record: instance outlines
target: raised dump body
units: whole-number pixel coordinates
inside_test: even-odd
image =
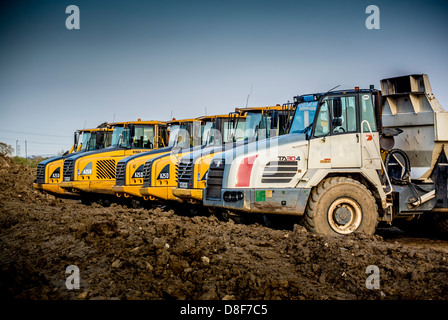
[[[434,97],[427,74],[414,74],[381,80],[382,94],[384,101],[382,112],[382,118],[383,132],[396,131],[392,141],[390,137],[383,138],[382,147],[392,154],[396,153],[397,157],[386,157],[385,161],[386,167],[392,168],[388,165],[395,165],[400,170],[388,170],[395,184],[393,192],[393,211],[395,216],[404,216],[424,212],[448,212],[447,174],[448,168],[447,154],[448,132],[448,113]],[[408,159],[399,156],[400,150],[404,151]]]
[[[403,131],[394,137],[394,141],[393,148],[402,150],[409,156],[411,171],[410,169],[411,179],[428,179],[444,144],[448,143],[448,112],[444,110],[434,95],[431,88],[427,74],[416,74],[406,76],[385,79],[381,80],[382,95],[384,100],[382,112],[382,124],[385,132],[389,129],[397,128]],[[390,149],[390,143],[387,138],[383,138],[382,147],[386,149]]]

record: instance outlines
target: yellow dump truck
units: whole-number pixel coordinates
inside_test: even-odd
[[[211,123],[211,117],[207,118],[185,119],[173,120],[168,122],[170,133],[169,143],[167,147],[138,154],[123,158],[117,163],[116,174],[116,182],[113,188],[116,196],[127,198],[133,197],[141,198],[140,189],[143,184],[143,169],[145,162],[150,159],[168,154],[176,154],[185,149],[201,145],[201,138],[205,128]]]
[[[63,155],[50,158],[42,161],[38,164],[36,178],[33,184],[33,188],[43,193],[54,195],[55,197],[68,198],[79,197],[79,195],[75,193],[69,192],[58,185],[62,180],[62,172],[64,160],[74,154],[79,154],[94,150],[100,149],[108,146],[111,142],[112,129],[103,124],[97,128],[77,130],[74,135],[74,143],[70,150]]]
[[[109,124],[113,129],[110,146],[104,149],[77,154],[69,157],[65,159],[63,169],[63,180],[59,186],[68,191],[80,194],[83,200],[89,201],[92,199],[104,199],[114,195],[113,187],[115,183],[116,165],[118,161],[130,155],[164,147],[168,145],[169,134],[166,122],[158,121],[139,121],[120,122]]]
[[[177,173],[177,187],[172,189],[173,196],[192,202],[202,201],[203,195],[211,159],[216,155],[227,150],[232,149],[238,145],[244,145],[252,141],[256,141],[284,134],[288,131],[288,127],[292,113],[292,105],[243,108],[235,109],[239,114],[245,116],[245,127],[236,140],[222,145],[216,146],[212,144],[208,147],[197,152],[186,155],[179,162]]]
[[[199,152],[212,144],[217,146],[223,143],[232,142],[240,137],[243,132],[245,123],[245,115],[241,116],[240,113],[231,112],[233,113],[210,116],[205,116],[198,118],[205,123],[203,129],[200,145],[189,148],[182,148],[166,154],[163,154],[146,161],[143,171],[143,186],[141,186],[140,193],[146,200],[173,200],[178,201],[181,200],[172,194],[172,189],[177,185],[176,176],[177,165],[181,157],[193,153]]]

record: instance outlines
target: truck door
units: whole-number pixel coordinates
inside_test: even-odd
[[[361,149],[360,136],[357,123],[357,94],[345,95],[340,97],[334,96],[324,98],[323,103],[320,107],[316,116],[314,128],[313,137],[310,141],[309,162],[309,168],[336,168],[361,167]],[[334,111],[332,107],[333,103],[328,100],[334,98],[340,98],[340,116],[335,121]]]
[[[334,120],[335,116],[332,112],[331,135],[331,168],[361,167],[361,145],[360,136],[357,124],[358,123],[357,118],[357,95],[349,95],[340,97],[341,101],[341,115],[340,120]]]

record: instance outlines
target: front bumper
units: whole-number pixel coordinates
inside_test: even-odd
[[[60,183],[59,182],[59,186],[64,189],[67,190],[76,190],[83,191],[88,189],[90,183],[86,181],[87,182],[79,181],[64,181]]]
[[[250,212],[264,213],[266,214],[270,213],[292,215],[303,215],[307,204],[311,189],[307,188],[289,188],[285,189],[221,189],[221,199],[203,199],[203,205],[218,208],[223,208],[231,210]]]
[[[68,191],[60,187],[60,185],[56,183],[48,184],[49,183],[43,184],[37,183],[33,183],[33,188],[38,191],[45,194],[45,193],[53,195],[57,197],[66,198],[74,198],[79,197],[79,194],[71,192]]]
[[[114,185],[112,188],[113,191],[117,197],[121,197],[122,196],[126,197],[126,198],[131,196],[134,197],[143,197],[141,193],[140,194],[141,185],[125,186],[127,185],[120,186]]]
[[[115,180],[109,180],[107,181],[64,181],[59,184],[64,189],[71,191],[71,190],[88,193],[95,193],[111,195],[115,195],[113,188],[115,184]]]
[[[189,189],[173,188],[172,191],[173,195],[182,199],[192,199],[202,201],[203,197],[203,189]]]
[[[173,195],[173,191],[172,191],[174,187],[162,186],[158,187],[144,187],[140,188],[140,193],[141,193],[143,197],[154,197],[163,200],[171,200],[177,201],[181,200],[177,197]]]

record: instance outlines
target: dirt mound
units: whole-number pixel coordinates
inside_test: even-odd
[[[31,190],[32,179],[22,177],[29,169],[17,168],[5,159],[0,161],[0,209],[0,291],[3,298],[56,299],[317,299],[448,299],[448,251],[419,247],[386,241],[380,236],[354,235],[342,238],[327,237],[312,235],[298,225],[292,230],[276,230],[256,224],[247,225],[221,221],[213,216],[187,216],[173,210],[151,209],[133,209],[113,204],[109,207],[91,206],[42,198]],[[72,265],[79,267],[80,289],[69,290],[66,285],[66,267]],[[372,265],[379,269],[379,289],[370,289],[365,285],[370,274],[365,270]],[[4,171],[6,162],[11,169]]]
[[[10,197],[14,198],[18,198],[25,201],[31,201],[35,199],[37,194],[32,188],[32,184],[35,178],[35,171],[27,167],[18,164],[13,162],[10,157],[0,156],[0,193],[6,198]]]

